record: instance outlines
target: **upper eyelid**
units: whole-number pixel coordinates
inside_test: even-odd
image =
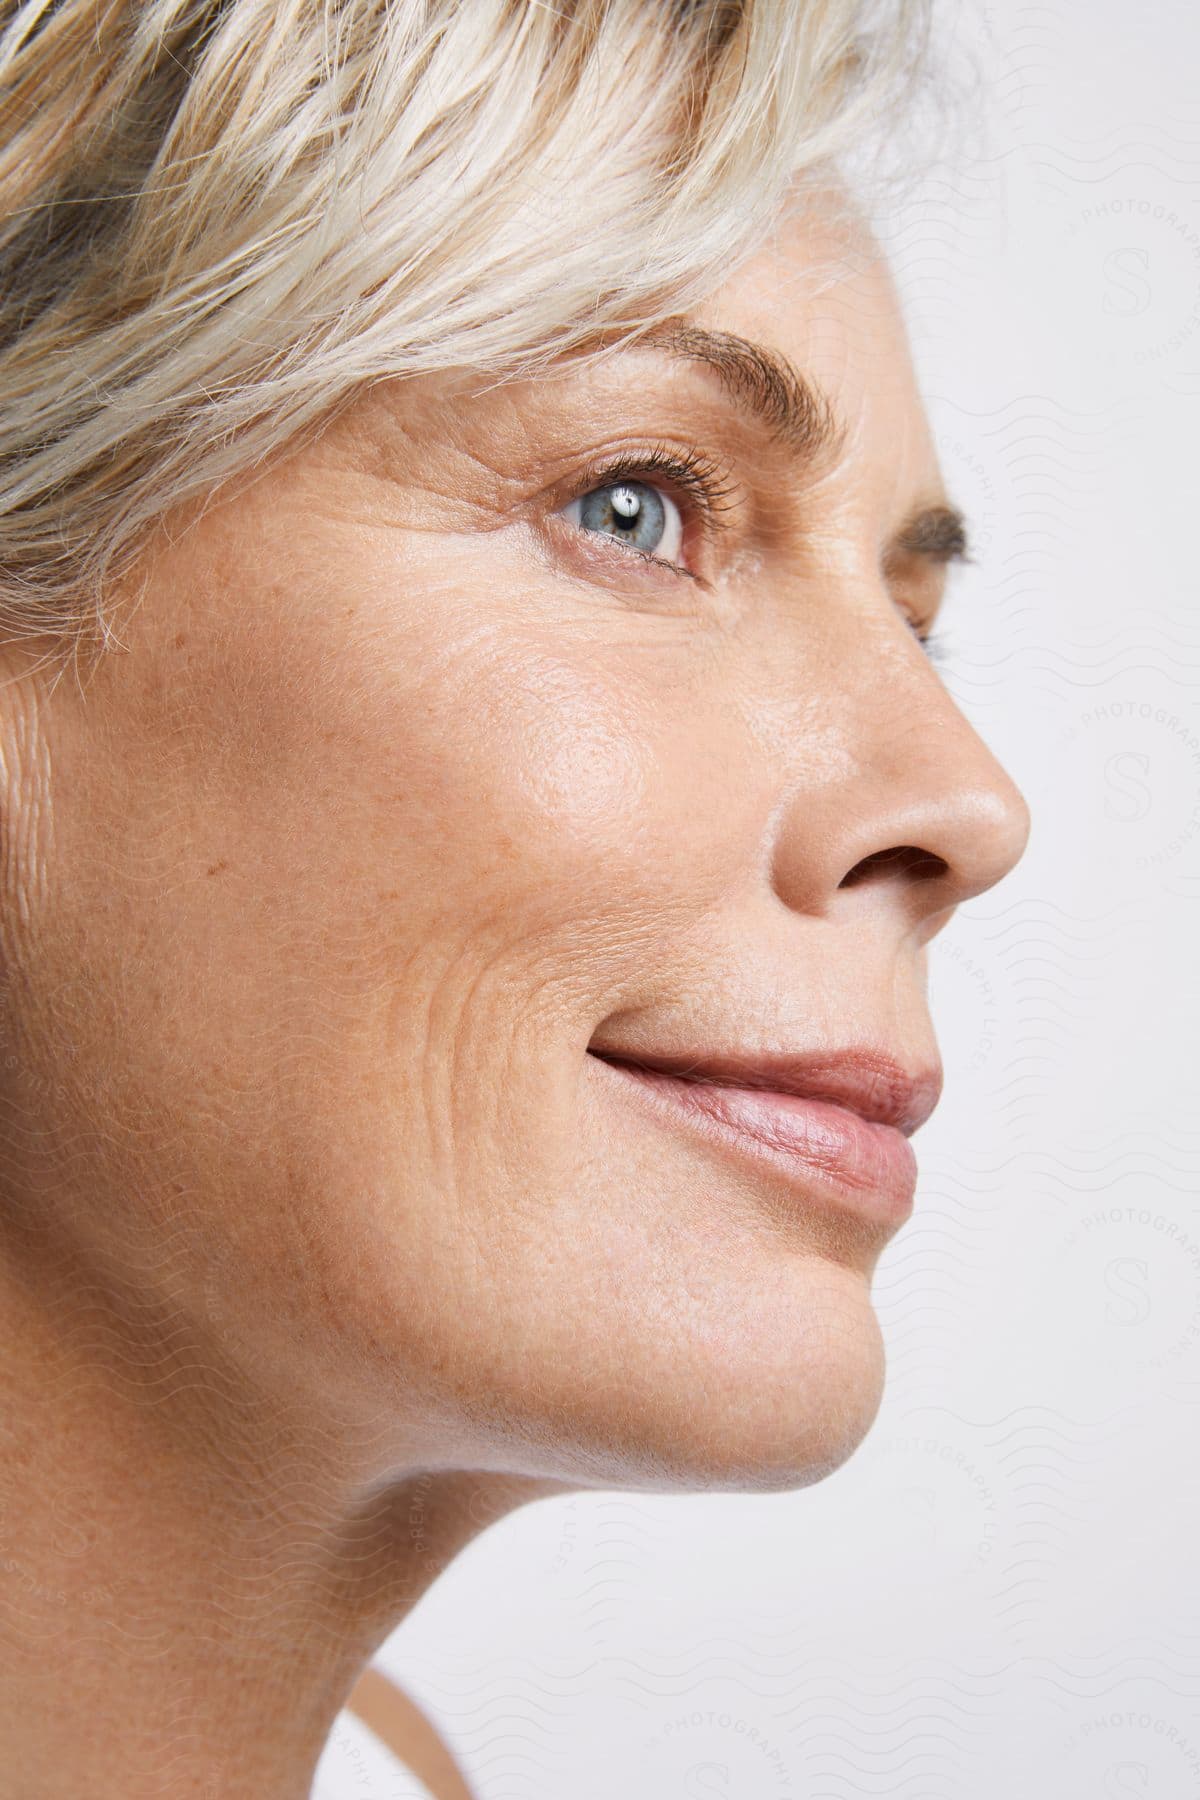
[[[598,489],[624,480],[637,481],[663,491],[682,512],[694,519],[709,543],[722,531],[721,514],[743,503],[746,485],[736,476],[732,459],[715,457],[699,444],[660,440],[599,453],[582,469],[575,471],[549,509],[555,515]],[[618,554],[703,582],[705,577],[696,570],[626,545]]]
[[[573,478],[570,499],[578,498],[598,487],[618,482],[623,478],[645,481],[647,485],[669,487],[672,481],[701,509],[716,514],[743,499],[744,483],[733,478],[731,461],[714,458],[698,444],[687,448],[659,442],[630,452],[618,450],[597,456],[594,462]]]

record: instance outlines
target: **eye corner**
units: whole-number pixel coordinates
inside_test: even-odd
[[[936,666],[943,666],[949,660],[950,652],[949,634],[939,618],[926,623],[910,619],[909,624],[917,641],[928,660]]]

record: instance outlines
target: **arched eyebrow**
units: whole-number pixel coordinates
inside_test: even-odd
[[[712,369],[734,401],[779,441],[803,459],[814,462],[837,453],[844,435],[829,399],[818,386],[803,376],[783,353],[731,333],[696,326],[683,319],[669,319],[637,338],[637,344],[651,345],[681,359]]]
[[[816,463],[839,454],[845,436],[831,401],[819,386],[802,375],[782,352],[734,334],[698,326],[681,317],[668,319],[639,336],[635,342],[712,369],[734,401],[803,462]],[[966,525],[962,512],[942,501],[915,508],[892,535],[884,555],[885,567],[907,555],[938,566],[971,560]]]

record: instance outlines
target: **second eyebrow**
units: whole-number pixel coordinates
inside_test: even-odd
[[[899,529],[889,549],[889,554],[906,554],[918,556],[936,564],[970,561],[970,552],[965,518],[957,508],[946,504],[936,504],[914,511]]]

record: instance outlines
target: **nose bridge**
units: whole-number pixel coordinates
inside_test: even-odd
[[[837,753],[820,756],[817,768],[801,741],[788,758],[787,790],[775,814],[771,861],[773,886],[787,905],[820,913],[850,902],[845,890],[884,885],[909,918],[944,911],[994,885],[1019,861],[1029,834],[1029,810],[1014,782],[955,703],[903,622],[896,622],[899,638],[886,631],[886,642],[859,648],[851,664],[839,655],[826,664],[831,719],[837,720]]]

